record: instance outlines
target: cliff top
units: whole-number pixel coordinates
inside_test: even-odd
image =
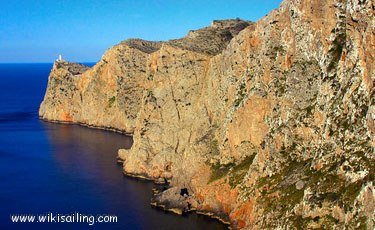
[[[193,30],[189,31],[186,37],[179,39],[174,39],[167,42],[167,44],[188,50],[201,53],[205,53],[211,55],[216,55],[220,53],[228,44],[231,39],[241,31],[250,25],[251,25],[251,22],[238,19],[230,19],[228,20],[214,20],[210,26],[202,28],[197,30]]]
[[[152,53],[160,49],[163,43],[163,42],[152,41],[148,41],[141,39],[128,39],[122,42],[121,43],[121,44],[125,44],[130,47],[133,48],[134,48],[146,53]]]
[[[59,61],[56,61],[54,64],[53,69],[58,69],[62,68],[67,70],[68,71],[73,75],[77,75],[81,74],[90,68],[91,67],[86,66],[82,64],[70,62],[63,60]]]
[[[184,49],[200,53],[204,53],[210,55],[216,55],[220,53],[228,44],[231,39],[241,31],[247,27],[252,24],[252,22],[239,19],[230,19],[226,20],[214,20],[210,26],[206,27],[196,30],[190,30],[186,36],[182,38],[178,39],[174,39],[164,42],[148,41],[140,39],[127,39],[120,44],[125,44],[131,48],[135,48],[143,52],[148,53],[152,53],[160,49],[163,43],[165,44]]]

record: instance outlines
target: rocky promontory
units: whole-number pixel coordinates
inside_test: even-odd
[[[193,210],[218,217],[235,228],[262,229],[373,229],[375,225],[375,108],[374,80],[375,26],[373,1],[337,0],[285,0],[280,7],[255,23],[237,19],[214,21],[211,26],[190,32],[184,38],[161,42],[130,39],[110,48],[93,68],[63,61],[55,62],[50,75],[46,94],[39,111],[42,120],[76,123],[119,131],[133,135],[134,143],[130,150],[120,149],[118,153],[125,174],[150,179],[160,183],[168,183],[167,189],[155,190],[154,205],[179,213]]]

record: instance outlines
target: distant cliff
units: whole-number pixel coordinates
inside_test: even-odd
[[[119,150],[119,159],[123,162],[124,174],[146,178],[161,182],[169,182],[169,189],[156,193],[152,204],[177,212],[195,210],[202,213],[213,214],[237,228],[261,229],[268,228],[338,229],[347,228],[373,229],[375,225],[375,121],[374,66],[375,40],[374,1],[285,0],[279,8],[255,23],[239,20],[214,21],[211,26],[191,32],[184,38],[162,42],[153,42],[136,39],[127,40],[109,49],[93,68],[62,61],[55,63],[49,78],[48,88],[39,112],[41,119],[53,121],[69,122],[122,131],[133,135],[135,145],[129,150]]]

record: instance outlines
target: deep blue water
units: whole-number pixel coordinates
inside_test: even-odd
[[[152,183],[128,178],[123,176],[121,166],[116,164],[117,149],[131,147],[131,138],[115,133],[72,125],[55,124],[39,121],[37,112],[44,95],[48,77],[52,64],[0,64],[0,229],[177,229],[225,229],[223,225],[206,217],[193,214],[181,217],[151,208],[150,203]],[[88,215],[106,214],[117,215],[118,223],[96,223],[92,225],[85,223],[11,223],[10,214],[43,214],[49,212],[56,214],[67,214],[78,213]]]

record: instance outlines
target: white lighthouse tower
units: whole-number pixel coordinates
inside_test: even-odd
[[[57,58],[56,62],[60,62],[64,60],[63,59],[61,53],[58,57],[58,60]]]

